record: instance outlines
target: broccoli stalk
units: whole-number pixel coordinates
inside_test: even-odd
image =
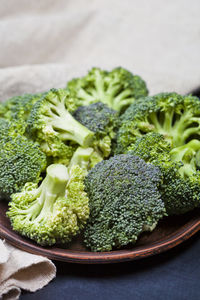
[[[84,173],[79,166],[75,166],[71,167],[70,175],[66,166],[59,164],[52,164],[47,169],[47,175],[39,187],[35,184],[31,183],[27,183],[21,193],[12,194],[12,200],[9,204],[10,207],[7,213],[8,217],[10,218],[13,229],[25,236],[34,240],[41,245],[52,245],[56,243],[65,243],[70,241],[84,226],[89,215],[88,199],[86,194],[84,191]]]
[[[78,147],[74,153],[70,161],[69,166],[69,171],[75,165],[77,165],[87,174],[88,171],[92,168],[99,162],[103,159],[102,155],[98,152],[93,149],[95,148],[88,148]]]
[[[69,168],[70,170],[73,165],[77,165],[79,166],[84,170],[88,170],[88,167],[90,162],[90,158],[94,150],[93,148],[86,148],[78,147],[76,151],[74,153],[74,155],[73,155],[69,165]]]
[[[65,90],[52,90],[43,97],[43,98],[37,101],[33,107],[30,117],[28,120],[28,125],[27,132],[33,136],[36,135],[40,139],[46,141],[53,137],[57,138],[63,142],[72,141],[80,145],[85,147],[89,146],[92,141],[93,135],[91,131],[74,119],[72,115],[68,111],[66,106],[68,94]]]
[[[192,140],[186,144],[182,146],[177,147],[171,150],[170,153],[171,159],[176,162],[180,162],[180,161],[184,164],[182,165],[184,166],[180,167],[179,172],[182,176],[183,177],[188,177],[195,174],[197,172],[196,161],[196,154],[200,149],[200,141],[193,139],[195,140]]]
[[[159,132],[159,133],[164,135],[164,136],[169,142],[173,142],[174,147],[175,146],[179,146],[184,144],[190,136],[199,134],[200,122],[200,121],[199,117],[194,117],[194,115],[191,111],[187,111],[188,108],[186,108],[186,111],[181,113],[180,115],[175,112],[174,109],[169,109],[168,107],[168,109],[163,115],[162,120],[159,120],[158,114],[157,113],[153,113],[149,115],[149,120],[152,124],[144,124],[143,126],[139,126],[142,130],[144,125],[149,126],[149,131]]]
[[[55,200],[59,197],[64,197],[67,183],[69,178],[68,171],[66,167],[60,164],[52,164],[47,169],[47,175],[40,186],[34,191],[34,197],[38,200],[31,206],[26,210],[19,209],[13,203],[13,207],[15,206],[15,210],[14,215],[17,212],[25,216],[31,220],[36,220],[34,221],[40,222],[46,218],[46,216],[54,210],[54,204]],[[12,216],[13,211],[8,215]]]

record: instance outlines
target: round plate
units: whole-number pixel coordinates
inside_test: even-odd
[[[88,251],[84,246],[81,236],[65,247],[61,248],[54,247],[44,248],[39,246],[30,240],[22,237],[12,230],[10,225],[9,220],[6,216],[7,204],[3,202],[0,202],[0,237],[5,239],[14,246],[31,253],[45,256],[51,259],[56,260],[77,263],[90,263],[94,264],[103,263],[113,263],[132,260],[141,259],[141,258],[157,254],[172,248],[186,240],[194,234],[200,229],[200,211],[197,209],[187,214],[179,216],[170,217],[163,219],[152,233],[143,233],[136,244],[126,249],[100,253]]]

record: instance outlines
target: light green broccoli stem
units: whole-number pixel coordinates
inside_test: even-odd
[[[46,113],[44,117],[44,121],[51,126],[52,126],[53,130],[57,131],[61,140],[66,141],[66,140],[70,140],[75,142],[82,146],[86,147],[90,145],[92,141],[94,133],[74,119],[72,115],[66,110],[65,105],[65,99],[64,97],[59,100],[61,101],[57,101],[51,97],[52,98],[46,98],[49,103],[49,108],[48,113]],[[53,113],[53,117],[52,119],[52,115]]]
[[[95,96],[89,94],[82,88],[80,88],[78,92],[77,97],[81,99],[82,100],[84,100],[84,105],[89,105],[91,104],[95,101],[96,97],[93,97]]]
[[[152,126],[153,123],[154,127],[152,130],[157,132],[163,135],[168,142],[172,143],[174,147],[177,147],[183,145],[192,135],[199,134],[200,130],[200,119],[197,117],[192,117],[191,113],[187,111],[181,114],[177,120],[176,120],[173,125],[173,120],[175,113],[173,109],[171,109],[171,110],[167,112],[163,111],[163,120],[160,120],[156,112],[152,113],[149,118]],[[195,124],[192,126],[190,125]]]
[[[111,108],[117,111],[119,111],[125,106],[127,106],[133,103],[134,99],[135,98],[131,97],[131,91],[128,89],[125,90],[121,92],[119,92],[119,86],[111,85],[108,88],[104,103],[108,105]]]
[[[39,222],[46,217],[49,212],[53,212],[54,204],[57,198],[65,195],[66,189],[67,184],[69,179],[68,170],[64,165],[58,164],[51,164],[47,169],[47,175],[38,189],[36,189],[32,196],[35,200],[30,208],[22,210],[17,208],[17,206],[13,201],[14,209],[9,212],[9,216],[12,216],[12,212],[24,215],[30,220],[34,220]]]
[[[104,80],[99,70],[95,70],[94,73],[96,73],[92,76],[94,76],[94,87],[91,87],[86,90],[89,92],[87,92],[82,88],[79,89],[78,94],[77,96],[81,99],[84,100],[84,105],[88,105],[95,102],[95,101],[99,101],[103,102],[103,100],[105,96],[104,84]]]
[[[119,83],[120,81],[118,77],[116,77],[115,80],[113,78],[112,80],[107,82],[108,85],[105,94],[104,87],[101,83],[101,92],[103,89],[102,95],[102,99],[99,99],[106,104],[111,108],[117,111],[120,111],[123,107],[131,104],[131,102],[132,104],[134,99],[135,98],[131,97],[131,93],[130,89],[126,89],[122,91],[120,91],[121,87]]]
[[[182,175],[180,176],[186,177],[190,176],[196,173],[197,167],[196,160],[196,156],[199,152],[200,148],[200,141],[199,141],[195,139],[182,146],[177,147],[171,150],[170,155],[173,161],[178,162],[182,162],[184,166],[180,167],[179,172]]]
[[[71,170],[72,166],[76,165],[80,166],[83,170],[87,172],[87,171],[89,167],[90,162],[90,158],[94,150],[93,148],[88,148],[78,147],[76,151],[74,153],[70,162],[69,166],[69,170]]]
[[[47,169],[47,175],[41,185],[41,192],[39,200],[39,204],[40,203],[42,208],[40,214],[37,216],[36,221],[40,222],[42,219],[46,217],[48,213],[53,213],[54,205],[55,202],[58,197],[64,197],[66,192],[66,188],[69,178],[68,172],[67,168],[63,165],[59,164],[51,164]]]

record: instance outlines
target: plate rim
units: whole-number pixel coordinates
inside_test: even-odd
[[[0,237],[8,241],[12,245],[20,249],[28,252],[34,254],[43,256],[56,261],[61,261],[73,263],[86,264],[99,264],[116,263],[140,259],[158,254],[173,248],[177,246],[185,241],[191,237],[200,230],[200,216],[195,216],[195,218],[191,220],[190,219],[183,229],[182,227],[175,231],[175,233],[158,242],[152,243],[149,247],[145,246],[140,246],[135,249],[128,249],[118,250],[107,252],[94,252],[77,250],[73,250],[61,248],[57,248],[51,249],[41,247],[34,244],[25,239],[19,241],[17,237],[19,236],[16,232],[0,224]],[[15,235],[11,235],[12,231]]]

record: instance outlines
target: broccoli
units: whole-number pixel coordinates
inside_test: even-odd
[[[71,158],[71,154],[73,154],[73,148],[72,150],[74,144],[80,145],[84,147],[88,147],[92,142],[93,137],[94,133],[78,122],[74,118],[69,111],[73,110],[73,104],[71,99],[67,91],[63,90],[57,90],[53,89],[47,93],[40,99],[35,103],[31,111],[30,116],[27,121],[28,125],[26,131],[29,136],[39,142],[43,151],[49,156],[55,157],[59,158],[62,153],[66,153],[69,159]]]
[[[99,162],[103,159],[103,158],[100,153],[94,150],[94,148],[88,147],[89,148],[78,147],[74,153],[69,163],[69,170],[70,170],[72,166],[77,165],[85,172],[85,174]]]
[[[101,151],[103,157],[109,157],[111,150],[111,143],[115,136],[118,123],[118,116],[117,112],[110,108],[105,104],[101,102],[97,102],[86,106],[80,106],[73,114],[74,118],[78,121],[85,126],[95,134],[93,143],[93,147]]]
[[[70,176],[66,167],[60,164],[52,164],[47,169],[47,175],[39,187],[33,183],[27,183],[21,192],[12,195],[12,200],[9,204],[9,208],[7,215],[10,219],[13,229],[23,235],[35,241],[42,246],[50,246],[56,244],[63,244],[68,242],[82,230],[88,218],[89,214],[88,198],[84,190],[84,177],[83,172],[79,166],[73,166],[71,169]]]
[[[168,142],[162,134],[152,132],[142,136],[143,137],[137,137],[135,143],[128,147],[130,154],[138,156],[147,162],[159,167],[162,174],[162,181],[159,187],[161,197],[165,204],[167,214],[169,215],[185,213],[195,208],[200,206],[200,178],[199,163],[200,141],[194,139],[188,142],[187,144],[173,148],[171,143]]]
[[[93,251],[108,251],[113,249],[122,247],[131,243],[135,243],[139,235],[144,231],[152,231],[155,227],[160,219],[165,215],[165,208],[157,188],[160,184],[161,180],[161,174],[158,168],[150,164],[146,164],[144,160],[130,154],[121,154],[113,157],[108,160],[104,160],[99,163],[92,169],[89,172],[85,179],[85,189],[89,198],[90,216],[84,232],[85,245]]]
[[[18,130],[18,133],[24,134],[26,127],[26,122],[29,116],[31,110],[34,104],[42,95],[43,94],[38,94],[34,95],[30,94],[25,94],[21,96],[16,96],[9,99],[2,103],[2,108],[0,111],[0,116],[12,122],[15,122],[16,129]]]
[[[0,192],[1,198],[9,198],[11,194],[20,191],[26,182],[39,182],[41,176],[41,172],[45,169],[46,165],[46,158],[45,154],[41,151],[39,145],[29,140],[24,136],[19,135],[15,128],[13,124],[9,122],[5,119],[0,119]]]
[[[81,78],[77,78],[72,80],[67,83],[67,88],[71,93],[76,100],[78,106],[86,106],[95,102],[100,101],[107,105],[111,108],[117,111],[123,111],[132,103],[137,99],[148,94],[148,91],[145,83],[140,76],[134,75],[130,72],[123,68],[119,67],[109,72],[102,70],[99,68],[93,68],[89,71],[87,75]]]
[[[175,93],[162,93],[154,96],[138,99],[138,101],[132,104],[121,117],[121,124],[117,136],[117,142],[116,153],[124,153],[131,144],[134,143],[137,136],[141,136],[149,132],[156,132],[162,134],[169,143],[174,147],[182,146],[193,139],[199,139],[200,133],[199,127],[200,123],[200,102],[198,98],[190,95],[186,96],[179,95]]]

